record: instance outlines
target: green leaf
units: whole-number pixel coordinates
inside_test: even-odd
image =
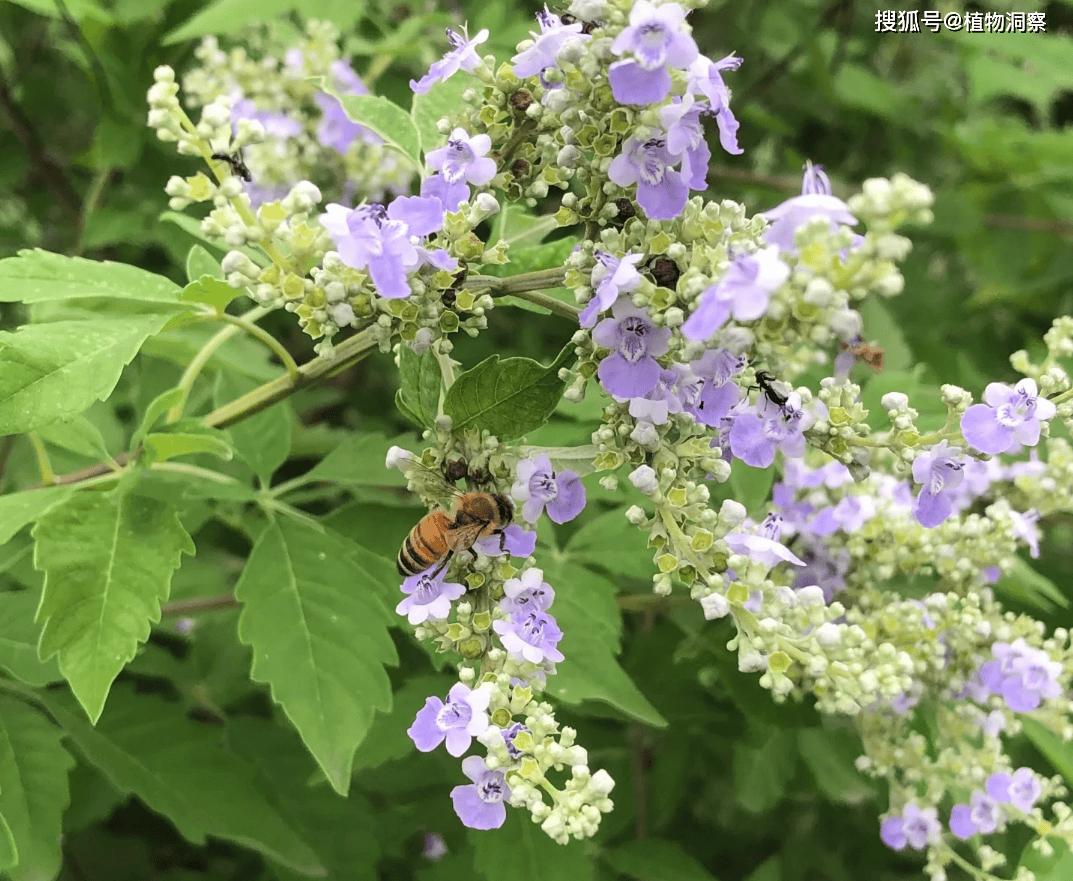
[[[646,538],[626,520],[622,509],[617,509],[605,513],[587,522],[571,536],[565,549],[569,557],[596,567],[600,567],[619,575],[648,578],[646,574],[654,571],[653,557],[655,552],[646,546]]]
[[[145,437],[143,444],[150,463],[161,462],[183,455],[210,454],[229,461],[232,457],[232,449],[225,439],[226,435],[222,431],[201,426],[188,426],[183,430],[151,433]]]
[[[229,303],[239,296],[241,292],[222,281],[206,274],[191,282],[182,290],[180,297],[183,302],[209,306],[217,312],[223,313]]]
[[[160,602],[168,596],[172,573],[179,566],[181,552],[194,553],[194,546],[174,511],[166,503],[129,494],[119,500],[97,492],[81,492],[52,509],[35,526],[35,567],[46,572],[44,592],[36,619],[44,624],[38,652],[43,660],[59,655],[59,666],[91,720],[98,720],[113,680],[150,634],[150,623],[160,621]]]
[[[73,493],[75,488],[68,486],[59,486],[30,490],[0,496],[0,545],[6,544],[15,534],[27,524],[36,520],[52,507]]]
[[[233,425],[228,429],[235,451],[263,482],[268,483],[272,475],[288,458],[291,448],[292,407],[285,399]],[[219,375],[214,392],[214,400],[218,407],[240,397],[258,386],[256,382],[223,370]]]
[[[97,399],[105,399],[113,390],[125,365],[131,361],[146,338],[160,330],[169,319],[166,315],[137,316],[113,316],[106,319],[61,321],[24,327],[17,332],[0,332],[0,435],[23,433],[44,425],[68,419],[85,411]]]
[[[1067,785],[1073,786],[1073,745],[1064,741],[1036,720],[1026,717],[1022,717],[1023,730],[1025,734],[1058,772],[1065,778]]]
[[[347,486],[405,486],[406,480],[397,469],[388,469],[385,464],[387,452],[393,441],[380,434],[364,433],[350,435],[305,475],[306,479],[332,482]]]
[[[137,795],[150,809],[168,818],[188,841],[203,846],[207,834],[249,847],[306,875],[323,875],[323,868],[310,848],[259,792],[255,784],[255,769],[222,746],[219,727],[197,723],[186,717],[182,705],[148,694],[136,694],[124,686],[115,690],[107,712],[95,728],[78,716],[55,693],[40,696],[50,713],[64,729],[79,752],[120,792]]]
[[[1021,557],[1014,557],[1010,571],[1003,573],[994,587],[995,591],[1011,599],[1037,608],[1045,612],[1053,612],[1058,605],[1066,609],[1069,605],[1069,600],[1050,579],[1040,573]]]
[[[280,367],[269,360],[269,353],[265,346],[247,335],[243,334],[229,339],[212,355],[206,366],[207,371],[229,370],[264,382],[280,377]],[[184,369],[220,329],[205,322],[199,322],[192,325],[172,327],[147,340],[142,349],[143,353],[172,361]]]
[[[394,694],[390,713],[378,715],[367,736],[358,748],[354,764],[355,770],[377,767],[390,761],[400,759],[412,754],[416,748],[406,732],[411,727],[418,712],[424,705],[429,696],[445,696],[458,679],[454,677],[427,675],[411,678]]]
[[[16,256],[0,260],[0,302],[28,302],[88,298],[109,298],[166,304],[178,307],[180,287],[167,278],[130,265],[66,256],[41,250],[23,250]]]
[[[162,39],[162,45],[168,45],[210,35],[236,34],[248,26],[284,16],[304,4],[299,0],[215,0],[187,19],[184,23],[167,33]]]
[[[747,511],[754,513],[769,501],[776,472],[771,468],[755,468],[747,466],[745,462],[739,461],[733,464],[730,477],[727,483],[730,497],[744,505]]]
[[[1033,872],[1037,881],[1066,881],[1073,876],[1073,853],[1067,844],[1056,836],[1049,836],[1048,843],[1053,849],[1053,853],[1047,856],[1043,855],[1029,844],[1025,846],[1019,865]]]
[[[469,831],[468,836],[474,850],[474,864],[482,876],[489,881],[548,881],[560,879],[572,881],[590,881],[594,876],[594,868],[585,843],[574,840],[565,845],[557,844],[532,822],[525,811],[508,809],[506,822],[501,828],[489,831]]]
[[[13,834],[6,818],[0,812],[0,870],[7,869],[15,865],[18,860],[18,854]]]
[[[855,760],[860,751],[859,739],[845,729],[828,730],[819,728],[806,728],[797,730],[798,748],[802,758],[814,777],[818,789],[831,801],[852,804],[858,804],[875,797],[875,791],[869,780],[856,769]]]
[[[362,124],[382,137],[387,145],[411,159],[416,168],[422,168],[419,132],[409,114],[398,105],[384,97],[375,95],[344,95],[339,93],[321,77],[315,77],[310,80],[316,87],[339,100],[347,117],[352,121]]]
[[[398,663],[384,611],[371,594],[365,572],[352,562],[346,548],[326,531],[291,518],[282,518],[266,527],[254,547],[234,593],[243,604],[238,637],[255,650],[251,678],[267,685],[338,793],[345,794],[349,788],[354,753],[372,724],[374,711],[391,709],[391,687],[383,665]]]
[[[197,243],[192,245],[186,259],[186,272],[189,283],[207,276],[215,280],[223,281],[223,274],[219,260],[213,256],[204,245]]]
[[[44,442],[80,455],[96,459],[108,457],[107,445],[99,428],[82,414],[69,421],[52,423],[37,429],[37,434]]]
[[[501,361],[496,354],[459,376],[447,393],[443,411],[453,418],[455,432],[468,428],[480,430],[486,429],[502,441],[515,439],[543,425],[554,411],[562,394],[564,383],[558,378],[558,371],[574,358],[574,344],[568,343],[548,368],[528,358],[510,358]]]
[[[38,711],[12,697],[0,696],[0,813],[6,821],[18,855],[17,866],[8,864],[6,877],[14,881],[35,881],[56,876],[61,866],[61,820],[69,801],[67,776],[75,762],[61,744],[62,733]]]
[[[435,356],[430,350],[420,355],[415,354],[407,345],[401,345],[399,351],[399,374],[400,386],[396,399],[401,411],[422,427],[433,428],[438,410],[443,383],[441,372]]]
[[[679,843],[667,840],[647,838],[632,841],[603,853],[602,857],[614,870],[628,877],[649,881],[715,881],[714,877],[693,857],[684,851]]]
[[[158,395],[148,406],[139,427],[133,434],[129,449],[132,453],[142,442],[146,434],[166,412],[185,398],[185,390],[179,387],[175,387],[167,390]]]
[[[447,137],[439,132],[438,123],[443,119],[450,119],[460,114],[464,107],[462,97],[466,90],[473,88],[482,89],[483,85],[474,77],[462,71],[459,71],[446,80],[435,83],[426,94],[414,94],[411,107],[411,118],[418,133],[418,141],[421,152],[425,154],[445,143]]]
[[[741,741],[734,744],[732,764],[736,797],[739,804],[749,812],[759,814],[772,809],[781,800],[796,769],[797,752],[793,732],[782,728],[754,725],[755,742]]]
[[[40,598],[40,590],[20,590],[0,593],[0,665],[14,677],[32,686],[41,687],[63,679],[56,660],[40,661],[37,649],[41,629],[35,624],[34,617]]]

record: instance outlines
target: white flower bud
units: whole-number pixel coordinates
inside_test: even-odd
[[[724,617],[730,612],[730,607],[728,602],[722,594],[717,593],[713,593],[705,597],[701,598],[700,602],[704,615],[707,620],[712,620]]]
[[[647,518],[645,512],[639,506],[633,505],[625,512],[625,517],[632,525],[637,526],[641,525]]]
[[[393,446],[389,448],[386,458],[386,468],[401,468],[401,463],[415,458],[410,451],[398,446]]]
[[[333,322],[340,327],[349,325],[355,320],[355,314],[352,307],[347,303],[340,303],[333,306],[329,309],[329,314]]]
[[[888,411],[900,411],[905,409],[909,403],[909,399],[906,394],[899,392],[888,392],[882,396],[881,401],[882,406]]]
[[[655,472],[649,465],[641,465],[632,472],[629,476],[629,480],[638,490],[647,495],[652,495],[658,491],[659,487],[659,483]]]
[[[746,508],[740,503],[735,500],[729,499],[725,499],[721,505],[719,515],[721,523],[728,527],[735,527],[740,525],[744,520],[747,514]]]

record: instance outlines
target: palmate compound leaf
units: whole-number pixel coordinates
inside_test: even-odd
[[[69,419],[89,408],[95,400],[106,398],[113,390],[125,365],[130,362],[148,337],[158,332],[171,317],[164,314],[126,316],[114,315],[99,319],[62,321],[25,326],[15,333],[0,331],[0,435],[23,433],[42,425]]]
[[[172,574],[179,565],[182,552],[194,554],[194,546],[175,512],[166,502],[134,495],[118,498],[97,492],[83,490],[54,507],[34,526],[35,567],[45,572],[44,594],[36,618],[43,626],[38,652],[44,661],[57,654],[61,670],[92,722],[99,718],[113,680],[149,635],[151,622],[160,621],[160,602],[168,597]]]
[[[11,881],[34,881],[57,876],[61,863],[61,820],[69,802],[68,773],[75,762],[61,744],[62,732],[38,711],[10,696],[0,696],[0,813],[8,825],[17,854],[17,863],[5,863],[0,858],[0,868]]]
[[[546,422],[560,400],[564,384],[557,374],[574,356],[575,346],[571,343],[564,347],[550,366],[546,367],[529,358],[510,358],[502,360],[495,354],[459,376],[445,396],[444,413],[452,418],[455,432],[467,428],[486,429],[502,441],[514,439],[538,428]]]
[[[349,788],[355,750],[370,728],[375,712],[391,708],[391,687],[383,665],[398,663],[388,628],[388,618],[365,571],[355,563],[346,546],[325,529],[293,518],[281,517],[267,526],[256,542],[234,593],[243,605],[238,636],[255,650],[251,678],[269,685],[273,698],[279,703],[336,791],[345,795]]]
[[[40,698],[51,715],[64,729],[77,751],[119,791],[135,795],[154,811],[168,818],[185,838],[196,845],[204,844],[207,836],[224,839],[255,850],[303,874],[313,876],[324,875],[323,867],[309,846],[256,787],[256,770],[246,761],[224,747],[219,729],[187,718],[182,703],[166,701],[155,695],[135,693],[123,684],[115,689],[107,711],[96,727],[90,726],[60,693],[41,693]]]

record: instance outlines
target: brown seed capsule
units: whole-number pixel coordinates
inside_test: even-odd
[[[654,279],[660,286],[674,290],[681,273],[679,267],[675,261],[667,257],[662,256],[656,258],[652,261],[650,269]]]
[[[463,479],[467,476],[467,466],[465,462],[460,460],[455,460],[446,463],[445,472],[446,477],[449,481],[454,482]]]
[[[614,203],[618,210],[618,213],[613,222],[620,226],[624,224],[630,219],[636,216],[636,209],[632,202],[625,198],[618,198]]]
[[[517,179],[523,178],[528,175],[531,167],[529,162],[527,160],[519,158],[512,163],[510,170],[512,175]]]
[[[457,295],[454,289],[448,289],[443,292],[441,296],[441,301],[446,308],[453,308],[457,299]]]
[[[531,94],[525,90],[518,90],[510,95],[509,102],[513,110],[520,114],[524,114],[531,105],[533,100]]]
[[[480,467],[470,471],[469,476],[470,480],[475,484],[482,485],[490,483],[492,478],[488,468]]]

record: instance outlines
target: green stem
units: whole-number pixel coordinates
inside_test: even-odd
[[[236,316],[226,313],[215,313],[213,317],[244,329],[250,335],[261,341],[277,355],[287,370],[288,374],[293,381],[298,379],[298,365],[285,347],[268,332],[243,316]]]
[[[548,269],[538,270],[504,278],[479,275],[468,277],[464,286],[472,290],[487,290],[491,296],[517,295],[524,292],[564,286],[567,267],[554,267]]]
[[[56,476],[52,468],[49,456],[46,448],[38,436],[35,432],[29,432],[27,436],[33,448],[37,461],[42,483],[46,485],[52,485],[56,480]]]
[[[511,294],[519,299],[527,301],[543,307],[553,313],[577,322],[581,311],[578,307],[569,304],[545,294],[533,291],[524,291]]]
[[[178,385],[183,391],[182,399],[168,411],[167,423],[172,423],[181,418],[187,398],[195,380],[218,349],[226,342],[255,321],[272,310],[273,307],[261,306],[249,311],[234,323],[223,328],[206,342],[187,367]]]
[[[500,170],[508,169],[516,151],[521,145],[536,129],[538,124],[536,120],[527,117],[516,126],[510,137],[500,152],[499,166]]]
[[[216,596],[200,597],[170,602],[161,604],[160,610],[162,617],[186,615],[237,607],[239,603],[233,594],[225,594]]]

